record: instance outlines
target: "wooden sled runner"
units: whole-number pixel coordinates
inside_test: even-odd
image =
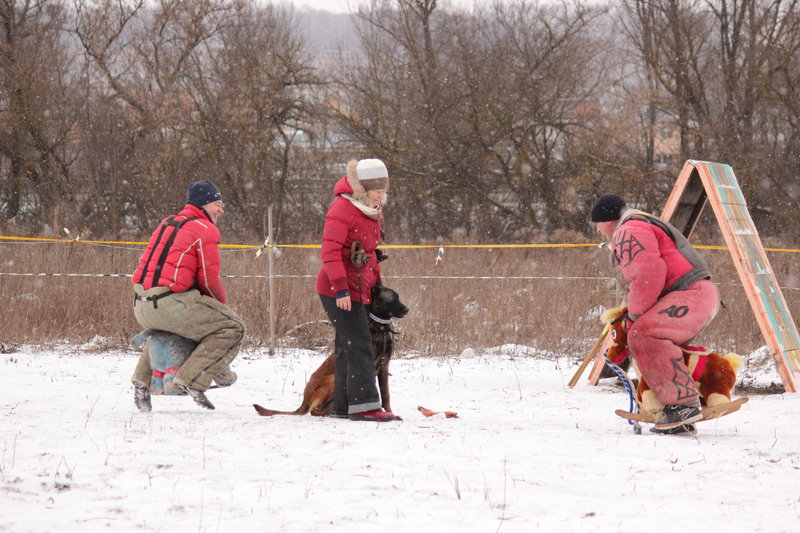
[[[732,401],[711,407],[702,407],[703,418],[700,422],[722,417],[737,411],[750,399],[746,397],[742,397]],[[633,413],[619,409],[614,413],[624,419],[638,422],[651,423],[655,423],[655,419],[648,414],[642,413]]]

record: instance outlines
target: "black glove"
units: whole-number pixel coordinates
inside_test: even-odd
[[[625,311],[622,316],[623,321],[624,320],[626,327],[626,329],[630,329],[630,326],[634,323],[635,319],[631,317],[631,316],[628,311]]]
[[[620,322],[624,322],[626,331],[633,324],[634,320],[630,315],[628,311],[627,307],[625,307],[623,312],[620,314],[609,323],[614,324]]]
[[[378,260],[380,262],[387,260],[389,256],[384,252],[380,249],[376,248],[375,253]]]

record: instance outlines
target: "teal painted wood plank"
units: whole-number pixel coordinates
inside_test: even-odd
[[[800,349],[800,337],[782,294],[774,279],[774,274],[764,251],[737,180],[731,166],[717,163],[705,162],[721,200],[721,205],[730,229],[745,262],[744,266],[752,274],[757,294],[780,348],[788,369],[792,372],[800,371],[796,363]]]

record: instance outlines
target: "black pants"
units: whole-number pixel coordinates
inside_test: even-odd
[[[381,408],[380,395],[376,380],[374,357],[371,348],[371,340],[366,309],[360,302],[353,302],[351,311],[346,311],[336,307],[336,299],[320,294],[322,305],[336,331],[335,340],[335,356],[334,401],[333,412],[337,414],[351,414]]]

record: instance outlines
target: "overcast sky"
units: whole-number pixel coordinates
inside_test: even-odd
[[[301,9],[305,7],[339,13],[346,13],[351,11],[351,6],[355,6],[357,0],[283,0],[284,2],[292,4],[298,9]]]
[[[337,13],[348,13],[354,11],[357,6],[370,0],[276,0],[276,4],[284,2],[294,5],[298,9],[305,7],[321,10],[325,10]],[[468,6],[473,4],[475,0],[444,0],[439,5],[444,6],[445,4],[461,6]]]

